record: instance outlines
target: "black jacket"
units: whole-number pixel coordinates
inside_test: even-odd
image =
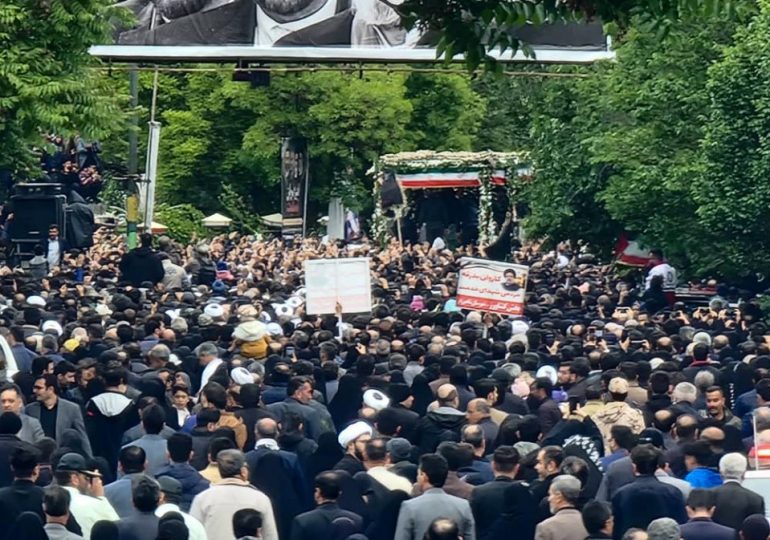
[[[396,422],[401,428],[398,436],[405,438],[414,444],[415,440],[415,433],[420,420],[420,415],[417,413],[403,406],[396,404],[388,408],[394,416]]]
[[[272,414],[271,414],[261,407],[251,407],[237,410],[234,413],[236,417],[242,419],[247,431],[247,438],[244,447],[244,451],[247,452],[253,449],[255,444],[255,437],[254,433],[256,423],[263,418],[274,418]]]
[[[6,487],[11,485],[14,479],[10,466],[10,459],[15,450],[22,447],[33,449],[32,445],[22,441],[15,435],[2,434],[0,437],[0,487]]]
[[[94,456],[104,457],[115,475],[123,435],[126,431],[140,421],[137,410],[132,400],[124,394],[113,391],[107,391],[93,397],[86,405],[85,425]]]
[[[332,468],[335,470],[339,470],[344,471],[353,476],[360,472],[365,472],[365,469],[361,461],[360,461],[355,457],[350,454],[345,454],[341,460]]]
[[[335,526],[333,522],[341,518],[348,518],[357,530],[349,533],[361,532],[363,528],[363,519],[355,513],[340,509],[336,503],[325,503],[310,511],[302,514],[294,518],[291,529],[291,540],[313,540],[323,538],[332,538]]]
[[[753,514],[765,514],[765,505],[763,497],[756,493],[743,487],[737,482],[730,481],[712,490],[715,497],[715,511],[712,517],[713,522],[738,530],[746,517]]]
[[[469,501],[474,518],[478,538],[484,538],[490,529],[503,512],[505,492],[510,489],[521,490],[525,497],[531,498],[534,506],[534,499],[529,491],[528,486],[520,482],[515,482],[507,477],[499,476],[492,482],[478,486],[474,488]]]
[[[434,452],[440,443],[446,441],[453,441],[458,442],[460,439],[460,431],[466,420],[465,415],[461,412],[449,407],[441,407],[428,413],[419,422],[414,443],[418,446],[420,455]]]
[[[165,273],[161,262],[151,248],[147,247],[139,247],[125,254],[121,260],[119,266],[122,280],[130,282],[133,286],[138,287],[144,282],[149,282],[156,284],[162,281]]]
[[[11,486],[0,489],[0,507],[3,513],[3,518],[0,522],[0,540],[6,539],[7,534],[17,517],[24,512],[33,512],[37,514],[45,521],[45,516],[42,509],[44,490],[30,481],[16,479]],[[67,524],[67,529],[75,534],[82,535],[81,530],[70,513],[70,518]],[[18,539],[7,539],[11,540],[20,540]]]
[[[615,520],[614,535],[617,540],[621,538],[624,532],[633,527],[646,529],[653,520],[663,517],[669,517],[681,524],[686,522],[685,502],[681,490],[671,485],[660,482],[655,476],[638,476],[632,483],[622,487],[612,498],[613,515]]]
[[[212,439],[212,432],[208,431],[206,427],[194,427],[191,433],[193,448],[193,455],[189,463],[197,470],[200,471],[206,468],[208,464],[208,451],[210,443]]]

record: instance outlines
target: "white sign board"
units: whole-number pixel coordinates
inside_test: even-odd
[[[311,314],[330,314],[335,313],[337,302],[341,305],[344,313],[370,313],[372,308],[371,293],[370,263],[368,258],[344,258],[342,259],[329,259],[309,260],[304,263],[306,295],[306,313]]]

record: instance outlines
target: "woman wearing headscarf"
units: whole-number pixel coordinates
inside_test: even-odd
[[[426,414],[429,405],[434,400],[434,396],[429,384],[428,378],[422,373],[414,377],[411,389],[414,400],[412,406],[412,410],[422,416]]]
[[[335,427],[338,432],[348,423],[352,420],[356,418],[362,403],[363,396],[363,392],[360,379],[351,374],[346,374],[340,380],[338,390],[334,398],[329,405],[328,409],[334,423]]]
[[[315,452],[308,459],[307,471],[308,479],[312,482],[316,475],[323,471],[332,470],[339,461],[343,457],[343,453],[338,441],[337,434],[330,432],[325,432],[319,436],[317,443],[318,445]]]

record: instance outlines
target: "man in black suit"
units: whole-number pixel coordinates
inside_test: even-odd
[[[746,457],[739,453],[730,453],[722,457],[719,463],[719,468],[724,484],[714,489],[714,502],[715,510],[711,519],[716,523],[738,530],[746,517],[755,514],[764,514],[765,510],[764,498],[756,493],[745,488],[741,484],[747,469],[747,462]]]
[[[503,512],[504,493],[509,490],[521,490],[528,498],[532,497],[527,484],[514,481],[519,469],[519,453],[511,446],[499,446],[493,454],[492,469],[495,475],[494,481],[478,486],[474,488],[469,501],[476,525],[477,538],[485,538],[488,529]]]
[[[635,447],[630,454],[636,476],[635,480],[619,489],[612,498],[613,514],[615,521],[614,531],[616,540],[620,540],[624,532],[630,528],[637,528],[646,529],[652,521],[664,517],[672,518],[680,524],[686,522],[685,502],[681,491],[672,485],[661,482],[655,476],[662,454],[658,449],[649,444],[643,444]]]
[[[42,488],[34,484],[38,471],[38,461],[37,454],[33,448],[16,448],[11,457],[10,464],[14,477],[13,485],[0,489],[0,506],[3,512],[3,518],[0,522],[0,538],[5,538],[11,526],[19,515],[24,512],[34,512],[44,519],[42,507],[44,493]]]
[[[22,423],[20,418],[17,414],[10,412],[5,412],[0,417],[0,487],[10,486],[13,480],[13,476],[10,464],[10,459],[16,450],[20,448],[35,449],[30,445],[22,441],[16,434],[22,429]]]
[[[296,517],[292,523],[291,532],[291,540],[313,540],[317,538],[331,538],[335,530],[343,530],[349,534],[361,533],[363,526],[363,519],[355,513],[340,509],[337,503],[341,490],[341,479],[339,474],[333,471],[325,471],[316,476],[314,496],[317,508]]]

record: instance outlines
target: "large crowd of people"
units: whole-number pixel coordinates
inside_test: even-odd
[[[588,254],[564,248],[549,253],[533,243],[511,253],[511,260],[530,266],[524,313],[519,317],[460,310],[455,300],[460,257],[485,255],[472,246],[441,250],[429,244],[324,243],[317,239],[261,241],[234,233],[184,247],[166,237],[141,236],[141,246],[129,251],[117,235],[100,229],[88,251],[69,250],[61,244],[38,255],[38,266],[0,267],[0,380],[0,534],[2,539],[262,540],[579,540],[609,538],[617,540],[769,540],[764,498],[741,484],[748,470],[763,467],[770,455],[770,334],[756,297],[714,282],[705,283],[702,304],[679,302],[669,282],[672,270],[657,253],[647,274],[622,279]],[[373,306],[371,313],[308,314],[304,303],[303,262],[314,258],[370,257]]]

